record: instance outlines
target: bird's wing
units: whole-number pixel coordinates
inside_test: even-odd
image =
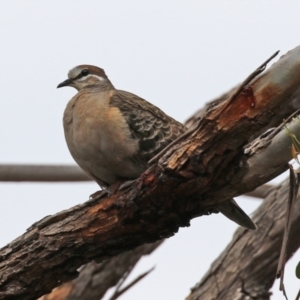
[[[138,140],[138,147],[137,156],[146,161],[148,161],[174,140],[185,132],[186,128],[184,125],[167,115],[157,107],[143,99],[131,93],[123,91],[116,91],[111,98],[110,105],[118,107],[125,118],[128,124],[133,138]]]

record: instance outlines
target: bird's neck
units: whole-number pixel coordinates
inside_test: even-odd
[[[101,82],[101,84],[97,83],[92,83],[88,85],[87,85],[83,88],[84,90],[95,91],[99,92],[113,90],[115,89],[111,82],[107,80],[105,82]]]

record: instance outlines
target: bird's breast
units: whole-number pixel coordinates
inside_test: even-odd
[[[109,99],[108,95],[99,95],[96,97],[93,95],[89,97],[83,94],[78,93],[79,95],[74,97],[68,104],[64,116],[64,125],[66,142],[72,155],[75,160],[86,172],[91,173],[98,177],[105,182],[113,182],[115,177],[121,177],[124,172],[124,163],[137,151],[137,142],[131,138],[131,134],[127,122],[118,108],[109,105]]]

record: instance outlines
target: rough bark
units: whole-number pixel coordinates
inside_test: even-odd
[[[258,230],[254,232],[239,228],[228,246],[212,264],[211,268],[201,281],[191,290],[191,294],[185,300],[208,299],[212,299],[221,300],[225,299],[246,300],[270,300],[270,289],[274,283],[286,218],[287,201],[289,193],[289,182],[287,179],[283,184],[273,189],[266,199],[252,217],[258,226]],[[300,224],[300,196],[295,206],[287,254],[288,260],[300,246],[299,232]]]
[[[191,135],[181,140],[160,159],[159,163],[152,166],[137,180],[110,195],[102,193],[101,197],[40,221],[35,224],[23,235],[5,247],[0,252],[1,261],[0,266],[1,273],[0,282],[0,299],[33,299],[49,291],[60,282],[70,280],[77,275],[77,268],[93,259],[99,262],[142,244],[156,241],[173,235],[180,226],[188,226],[191,219],[216,209],[217,204],[230,198],[244,193],[262,184],[254,181],[241,184],[243,177],[247,172],[245,161],[243,146],[258,130],[270,123],[270,118],[276,119],[284,100],[291,101],[298,90],[300,77],[299,58],[299,48],[286,59],[283,59],[244,89],[240,96],[229,104],[225,101],[214,107],[206,114]],[[267,181],[286,168],[283,164],[262,179]],[[238,169],[240,178],[234,177]]]
[[[188,300],[201,299],[231,299],[231,295],[239,295],[234,299],[245,300],[249,299],[262,300],[270,299],[270,289],[274,282],[285,222],[285,211],[289,190],[289,183],[287,179],[283,184],[273,187],[266,199],[264,204],[259,207],[255,213],[254,219],[258,225],[259,230],[255,232],[249,232],[239,227],[230,244],[213,264],[211,268],[202,280],[193,288]],[[117,283],[120,278],[133,266],[133,262],[137,262],[141,255],[140,249],[154,248],[156,244],[150,244],[137,248],[136,250],[122,254],[99,265],[92,263],[87,265],[83,275],[80,275],[73,283],[69,282],[53,290],[51,294],[43,297],[39,300],[75,300],[79,299],[84,300],[98,300],[104,295],[105,291]],[[298,234],[300,226],[300,210],[298,205],[294,209],[295,213],[290,238],[291,243],[289,243],[287,261],[300,246],[300,241],[298,238]],[[252,266],[261,266],[262,262],[266,265],[258,270]],[[78,294],[83,298],[77,298]],[[253,254],[260,253],[258,256]]]
[[[79,277],[72,281],[66,283],[55,289],[48,295],[43,296],[38,300],[98,300],[102,298],[108,289],[116,285],[123,276],[132,269],[142,256],[152,253],[163,241],[160,241],[155,243],[143,245],[131,251],[123,253],[111,259],[99,264],[92,262],[84,266],[80,271]]]

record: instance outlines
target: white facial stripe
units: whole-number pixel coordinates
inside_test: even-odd
[[[89,75],[82,77],[76,80],[80,81],[84,81],[89,78],[92,77],[96,78],[100,81],[104,81],[104,78],[103,77],[92,74],[89,74]]]

